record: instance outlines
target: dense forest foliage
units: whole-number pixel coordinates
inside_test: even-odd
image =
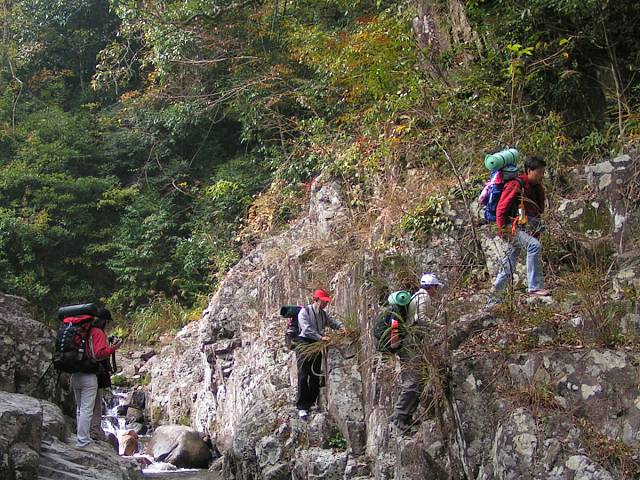
[[[397,236],[440,226],[434,211],[454,171],[472,189],[481,179],[483,153],[509,145],[547,157],[557,188],[571,188],[561,166],[588,162],[620,151],[639,137],[640,3],[621,0],[446,0],[395,2],[379,0],[146,0],[2,0],[3,31],[0,94],[0,290],[23,296],[39,306],[41,318],[49,317],[58,304],[100,299],[121,313],[180,323],[199,307],[227,269],[261,237],[300,215],[311,180],[322,173],[344,179],[353,209],[375,212],[375,221],[386,221],[377,199],[385,184],[403,179],[398,172],[428,169],[435,189],[431,197],[407,202]]]

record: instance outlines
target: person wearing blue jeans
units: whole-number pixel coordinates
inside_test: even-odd
[[[496,222],[498,229],[498,236],[504,239],[507,244],[505,256],[502,261],[502,269],[498,274],[494,283],[494,297],[490,303],[499,303],[499,298],[511,279],[519,256],[523,249],[526,253],[527,277],[529,294],[539,296],[547,296],[551,293],[544,288],[544,282],[541,258],[541,244],[538,237],[541,230],[540,216],[544,212],[545,204],[545,195],[542,183],[544,177],[546,164],[543,159],[536,157],[529,157],[525,162],[525,173],[517,178],[506,183],[496,209]],[[527,218],[527,223],[523,225],[515,223],[520,203],[524,203],[524,212]],[[514,230],[511,225],[516,225]]]
[[[540,291],[545,293],[541,259],[541,243],[535,236],[519,228],[508,245],[505,256],[502,261],[502,269],[498,274],[495,280],[494,288],[497,293],[504,290],[510,280],[521,251],[526,251],[527,280],[528,282],[528,292],[540,295]]]

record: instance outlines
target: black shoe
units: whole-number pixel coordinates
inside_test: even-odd
[[[390,432],[399,436],[410,436],[414,434],[416,430],[413,425],[404,421],[400,420],[393,420],[390,424]]]

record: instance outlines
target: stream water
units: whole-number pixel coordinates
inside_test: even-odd
[[[147,465],[143,470],[143,474],[145,478],[161,478],[164,480],[194,480],[206,479],[213,480],[221,478],[217,473],[199,469],[176,469],[176,467],[170,464],[161,462],[154,462],[152,457],[144,453],[145,447],[150,440],[152,435],[152,426],[147,424],[146,426],[146,434],[138,436],[138,451],[131,458],[135,458],[142,465]],[[126,403],[128,390],[119,388],[112,388],[112,394],[104,399],[106,406],[106,412],[102,417],[102,427],[106,435],[113,434],[119,439],[124,434],[131,429],[127,428],[125,416],[119,414]]]

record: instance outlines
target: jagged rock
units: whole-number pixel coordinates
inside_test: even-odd
[[[208,468],[210,462],[212,458],[212,453],[202,434],[186,426],[174,425],[159,426],[154,432],[150,442],[147,446],[146,450],[156,461],[170,463],[179,468]]]
[[[45,401],[40,401],[43,418],[43,437],[47,439],[56,438],[63,440],[67,438],[69,434],[69,421],[67,417],[65,417],[58,406],[52,403]]]
[[[362,380],[357,363],[349,360],[355,358],[357,353],[354,347],[342,349],[330,349],[327,354],[328,373],[327,378],[327,410],[336,422],[354,454],[358,455],[364,453],[366,442],[366,429],[364,419],[364,410],[361,402],[362,394]]]
[[[5,478],[9,480],[18,479],[35,479],[37,475],[38,455],[42,439],[42,408],[39,401],[25,395],[5,393],[1,392],[0,397],[0,478]]]
[[[138,434],[134,430],[130,430],[123,434],[118,438],[119,454],[126,456],[131,456],[138,452],[139,446]]]
[[[0,337],[0,391],[23,393],[50,400],[54,398],[56,379],[56,374],[52,368],[47,370],[50,364],[55,341],[55,332],[45,325],[28,317],[29,308],[25,299],[0,293],[0,329],[3,333]]]
[[[525,310],[556,309],[560,315],[526,330],[482,311],[484,297],[467,292],[462,299],[449,299],[447,342],[438,345],[450,353],[451,367],[435,371],[426,367],[429,377],[413,434],[390,434],[389,421],[398,393],[399,360],[377,354],[370,336],[370,322],[386,294],[377,285],[397,285],[414,277],[416,271],[446,271],[446,264],[457,264],[464,253],[456,239],[436,237],[422,250],[407,242],[383,252],[353,252],[350,242],[348,216],[336,185],[317,183],[312,187],[310,214],[287,230],[261,243],[229,272],[199,321],[182,328],[174,342],[146,364],[153,374],[147,400],[152,418],[191,419],[193,427],[215,433],[216,444],[224,454],[224,477],[238,480],[292,478],[473,478],[480,480],[515,478],[547,479],[620,478],[613,465],[600,465],[586,447],[587,423],[603,441],[618,439],[636,454],[640,449],[640,400],[636,399],[639,357],[633,352],[602,349],[553,350],[557,338],[585,330],[588,319],[577,312],[579,298],[570,295],[549,306],[536,299]],[[283,320],[277,316],[280,305],[307,302],[309,290],[320,283],[335,292],[330,310],[348,320],[360,334],[354,346],[345,341],[327,348],[325,358],[326,386],[321,390],[320,409],[307,424],[298,420],[295,409],[295,356],[283,347]],[[606,204],[594,206],[591,200],[564,204],[565,213],[578,225]],[[504,245],[494,240],[495,226],[478,227],[479,238],[486,246],[497,243],[493,257],[488,251],[489,265],[496,271]],[[519,351],[522,334],[535,340],[536,350],[507,356],[507,351]],[[344,453],[327,449],[329,442],[339,432],[347,442]],[[594,210],[572,215],[584,206]],[[629,316],[625,321],[630,328],[636,320]],[[525,266],[519,263],[520,279]]]
[[[126,400],[126,404],[131,407],[133,407],[141,411],[145,409],[145,393],[143,389],[139,388],[140,389],[135,389],[130,391],[127,396]]]
[[[309,445],[313,447],[324,448],[328,448],[332,433],[332,429],[327,415],[323,413],[318,413],[320,414],[313,415],[309,423],[308,422],[307,434],[309,441]]]
[[[610,161],[605,161],[592,166],[584,167],[587,175],[587,180],[591,187],[601,192],[604,199],[607,203],[612,221],[613,246],[618,254],[622,254],[630,248],[633,242],[632,236],[633,226],[637,225],[638,213],[634,205],[629,205],[628,197],[630,180],[636,177],[640,164],[635,151],[632,155],[622,155]]]
[[[358,457],[349,457],[347,464],[345,468],[344,476],[344,480],[355,480],[359,479],[368,478],[370,474],[369,464],[366,458]]]
[[[126,424],[143,423],[144,421],[144,412],[140,409],[130,406],[127,408],[125,420],[126,419]]]
[[[309,449],[301,449],[296,452],[293,469],[294,479],[323,480],[342,480],[349,455],[345,452],[337,452],[330,450],[315,448]]]

